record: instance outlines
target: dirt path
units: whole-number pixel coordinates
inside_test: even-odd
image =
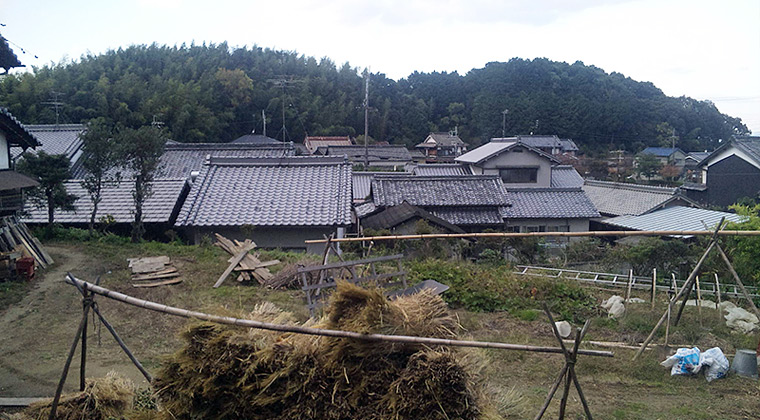
[[[52,396],[59,380],[66,355],[81,317],[81,300],[76,290],[62,282],[67,272],[96,275],[100,273],[87,273],[89,259],[85,253],[73,246],[55,246],[47,245],[47,249],[57,262],[45,272],[41,272],[35,286],[23,300],[0,313],[0,397],[27,397]],[[106,331],[102,330],[102,345],[98,346],[97,334],[90,321],[87,372],[88,377],[104,376],[109,370],[117,370],[139,383],[143,383],[140,375],[119,351]],[[65,390],[70,391],[79,387],[79,351],[77,351],[69,373]]]

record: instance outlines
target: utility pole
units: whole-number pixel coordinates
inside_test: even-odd
[[[502,111],[503,116],[502,127],[502,138],[506,138],[505,132],[507,131],[505,129],[506,125],[506,117],[509,111],[508,109],[504,109],[506,110]]]
[[[265,111],[263,108],[261,112],[263,124],[263,136],[267,137],[266,136],[266,120]]]
[[[368,148],[368,122],[369,100],[368,96],[369,92],[369,73],[367,69],[365,69],[365,87],[364,110],[364,118],[365,126],[364,135],[365,157],[365,170],[369,167]]]
[[[59,101],[59,97],[63,95],[63,92],[51,91],[51,95],[52,97],[50,101],[42,102],[43,105],[50,105],[54,108],[56,116],[56,125],[60,124],[59,123],[60,108],[64,105],[64,102]]]

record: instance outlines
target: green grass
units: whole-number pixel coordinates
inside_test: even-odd
[[[31,283],[24,281],[6,281],[4,282],[0,282],[0,311],[2,311],[23,299],[23,298],[31,288]]]

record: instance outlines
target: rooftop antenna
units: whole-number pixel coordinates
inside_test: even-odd
[[[282,141],[287,141],[289,138],[286,127],[285,122],[285,112],[286,92],[286,88],[291,87],[295,84],[298,83],[304,82],[304,80],[297,80],[290,76],[278,76],[278,78],[273,79],[269,79],[268,82],[272,83],[276,87],[281,88],[282,94],[282,126],[280,131],[283,135],[282,137]]]
[[[53,107],[55,111],[56,117],[56,123],[55,121],[56,126],[59,125],[60,109],[65,103],[59,100],[63,93],[55,91],[51,91],[51,97],[52,97],[50,101],[40,102],[44,105],[49,105]]]
[[[164,122],[159,120],[157,115],[154,114],[152,118],[151,126],[155,127],[160,129],[165,124]]]

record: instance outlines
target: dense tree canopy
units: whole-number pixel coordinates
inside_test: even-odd
[[[347,63],[339,67],[327,58],[319,60],[294,53],[253,47],[233,49],[225,45],[134,46],[97,55],[82,56],[81,60],[37,68],[32,72],[7,77],[0,82],[0,103],[25,123],[54,123],[55,111],[43,104],[54,91],[62,93],[64,122],[80,123],[102,116],[113,123],[137,128],[155,120],[162,121],[173,139],[184,142],[209,142],[228,141],[254,130],[262,132],[262,110],[266,112],[268,136],[300,142],[306,132],[312,135],[355,135],[363,132],[363,83],[360,74]],[[553,134],[574,139],[586,151],[623,148],[634,150],[657,144],[663,127],[672,128],[682,150],[712,149],[718,140],[748,132],[740,120],[720,113],[710,101],[668,97],[651,83],[637,82],[618,73],[608,74],[601,69],[578,62],[570,64],[541,59],[527,60],[515,58],[507,62],[493,62],[462,75],[455,73],[414,73],[398,82],[379,74],[370,75],[370,136],[376,140],[409,145],[421,142],[429,131],[446,131],[457,128],[460,136],[474,147],[502,133],[502,112],[507,108],[506,134]]]

